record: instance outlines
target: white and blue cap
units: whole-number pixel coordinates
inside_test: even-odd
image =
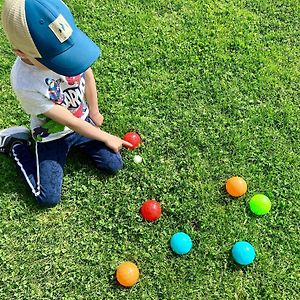
[[[2,20],[3,28],[14,49],[20,50],[26,54],[37,59],[42,64],[56,73],[67,76],[75,76],[87,70],[95,61],[99,56],[101,52],[100,48],[77,27],[70,11],[63,1],[59,0],[5,0],[3,5],[2,16]]]

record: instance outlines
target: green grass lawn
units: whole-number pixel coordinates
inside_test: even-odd
[[[116,177],[108,177],[98,172],[80,153],[72,152],[66,166],[61,205],[51,209],[41,209],[34,202],[10,158],[0,155],[0,299],[62,299],[146,299],[168,300],[225,299],[298,299],[300,287],[299,225],[300,169],[300,95],[299,91],[300,65],[300,6],[298,0],[275,1],[261,0],[152,0],[102,0],[67,0],[78,24],[102,49],[102,57],[93,65],[99,93],[99,105],[105,117],[104,130],[119,136],[130,130],[137,130],[143,136],[143,145],[134,151],[122,150],[125,168]],[[10,69],[15,59],[1,29],[0,34],[1,75],[0,98],[0,128],[16,125],[27,125],[29,120],[15,99],[9,84]],[[125,259],[136,262],[141,272],[140,282],[130,289],[123,289],[116,283],[114,275],[116,267]],[[256,248],[257,256],[253,264],[247,267],[238,267],[230,257],[230,248],[237,240],[246,240]],[[178,231],[184,231],[190,235],[195,245],[187,256],[179,257],[170,252],[169,243],[171,235]],[[153,196],[162,203],[163,217],[155,223],[144,222],[139,215],[140,204]],[[271,213],[262,217],[253,216],[248,207],[249,197],[258,192],[268,195],[272,202]],[[225,180],[233,175],[241,175],[248,183],[248,193],[241,198],[231,199],[224,191]],[[134,153],[145,158],[141,165],[133,164]]]

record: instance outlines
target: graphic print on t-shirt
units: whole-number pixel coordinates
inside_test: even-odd
[[[69,77],[65,77],[65,78],[69,85],[79,84],[77,83],[79,83],[81,79],[81,75],[76,75],[78,76]]]
[[[85,87],[84,73],[83,76],[83,80],[81,75],[79,75],[71,77],[65,77],[65,79],[68,84],[68,88],[64,89],[63,94],[64,92],[64,104],[72,114],[78,118],[82,117],[83,109],[83,103]]]
[[[80,118],[83,116],[87,109],[86,105],[84,105],[85,76],[83,72],[83,74],[71,77],[65,77],[57,79],[50,78],[46,78],[45,82],[48,88],[48,96],[50,100],[56,104],[61,105],[67,108],[75,117]],[[38,141],[42,141],[42,139],[47,137],[51,134],[60,132],[64,130],[64,126],[40,114],[39,118],[45,120],[42,126],[34,128],[33,133],[34,138]]]
[[[47,79],[46,77],[45,82],[49,88],[48,87],[49,99],[52,101],[56,104],[62,104],[64,96],[60,86],[61,80],[61,79],[56,80],[48,78]]]

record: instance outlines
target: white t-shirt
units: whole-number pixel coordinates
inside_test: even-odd
[[[12,87],[25,112],[31,115],[31,128],[33,137],[36,141],[43,142],[58,139],[74,131],[69,128],[57,123],[42,114],[48,111],[56,104],[64,106],[75,116],[84,120],[88,115],[89,111],[84,99],[85,89],[85,73],[72,77],[68,77],[60,75],[50,70],[42,70],[32,65],[26,64],[18,57],[13,66],[11,73],[11,81]]]

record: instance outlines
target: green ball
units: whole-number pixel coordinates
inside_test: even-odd
[[[271,203],[270,199],[266,196],[262,194],[256,194],[251,198],[249,203],[251,211],[255,214],[258,215],[264,215],[268,213],[270,211],[271,207]]]

